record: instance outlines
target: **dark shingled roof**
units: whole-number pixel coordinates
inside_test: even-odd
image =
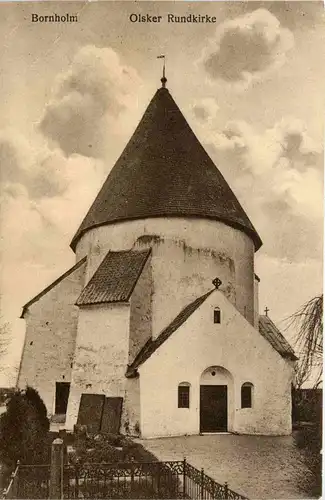
[[[133,362],[128,368],[126,373],[126,377],[133,377],[136,373],[136,369],[152,355],[174,332],[182,325],[207,298],[215,289],[212,289],[207,293],[200,297],[196,299],[184,308],[175,318],[159,335],[155,340],[149,339],[142,349],[140,351]]]
[[[295,355],[294,351],[290,345],[272,321],[269,317],[264,315],[259,315],[259,330],[261,334],[273,347],[283,358],[288,358],[294,360],[298,359]]]
[[[53,282],[39,293],[23,306],[22,312],[20,318],[24,318],[24,314],[25,314],[29,306],[36,302],[53,288],[57,285],[68,276],[71,274],[87,261],[87,257],[85,257],[80,260],[71,268]]]
[[[154,96],[129,142],[112,170],[74,237],[70,245],[74,250],[81,235],[91,228],[120,221],[156,217],[198,217],[219,220],[248,234],[254,242],[256,250],[262,245],[261,239],[229,186],[194,134],[168,90],[161,87]]]
[[[104,259],[93,276],[83,290],[77,300],[76,305],[80,306],[94,304],[116,302],[127,302],[129,299],[146,262],[151,250],[142,251],[133,251],[133,250],[114,252],[108,252]]]

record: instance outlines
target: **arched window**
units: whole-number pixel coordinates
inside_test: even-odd
[[[220,324],[221,322],[221,311],[219,307],[215,307],[214,312],[214,323],[216,324]]]
[[[187,382],[183,382],[178,385],[178,408],[189,408],[190,402],[190,384]]]
[[[253,398],[253,384],[249,382],[245,382],[241,387],[241,408],[252,408]]]

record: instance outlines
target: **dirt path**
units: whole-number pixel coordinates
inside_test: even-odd
[[[140,441],[144,446],[161,460],[182,460],[185,456],[190,464],[198,468],[203,467],[206,473],[220,483],[227,481],[231,489],[246,496],[251,499],[302,499],[307,497],[302,488],[308,471],[302,460],[300,453],[294,445],[293,436],[277,437],[253,436],[245,436],[220,434],[216,435],[193,436],[155,439]]]

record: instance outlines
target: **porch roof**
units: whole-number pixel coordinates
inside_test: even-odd
[[[287,358],[292,360],[296,360],[298,359],[295,354],[293,349],[285,338],[280,331],[268,316],[264,315],[259,315],[259,331],[261,334],[272,346],[283,358]]]
[[[136,369],[150,357],[172,334],[182,325],[207,298],[215,289],[213,289],[196,299],[185,307],[174,319],[159,335],[156,339],[149,339],[144,346],[140,351],[131,365],[129,365],[126,373],[126,377],[131,377],[136,375]]]
[[[128,301],[152,249],[147,249],[143,251],[128,250],[128,251],[109,252],[101,263],[93,276],[83,290],[77,300],[76,305],[81,306],[104,303],[121,302],[126,302]]]

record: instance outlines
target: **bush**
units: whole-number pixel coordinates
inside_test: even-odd
[[[312,422],[318,425],[322,420],[322,389],[293,389],[292,394],[292,420],[295,425],[298,422]]]
[[[70,461],[81,463],[110,463],[127,462],[131,460],[143,462],[148,462],[157,461],[157,458],[148,451],[140,444],[125,436],[106,433],[101,433],[95,436],[90,436],[80,430],[74,434],[74,446],[75,452],[70,457]]]
[[[7,405],[7,410],[0,418],[0,460],[8,467],[13,468],[18,460],[24,464],[43,464],[49,462],[49,447],[48,439],[49,421],[46,415],[46,408],[37,391],[28,386],[25,391],[21,390],[17,390],[11,397]]]
[[[299,430],[294,432],[294,438],[296,446],[302,451],[302,456],[305,464],[310,474],[306,474],[303,489],[307,496],[313,498],[317,498],[321,497],[322,491],[322,457],[321,453],[322,445],[322,430],[321,421],[317,424],[312,426],[301,426]]]
[[[40,425],[40,427],[47,431],[49,430],[49,421],[47,417],[47,410],[45,405],[39,394],[36,390],[31,387],[27,386],[25,393],[25,396],[27,400],[34,408],[37,414],[38,421]]]

